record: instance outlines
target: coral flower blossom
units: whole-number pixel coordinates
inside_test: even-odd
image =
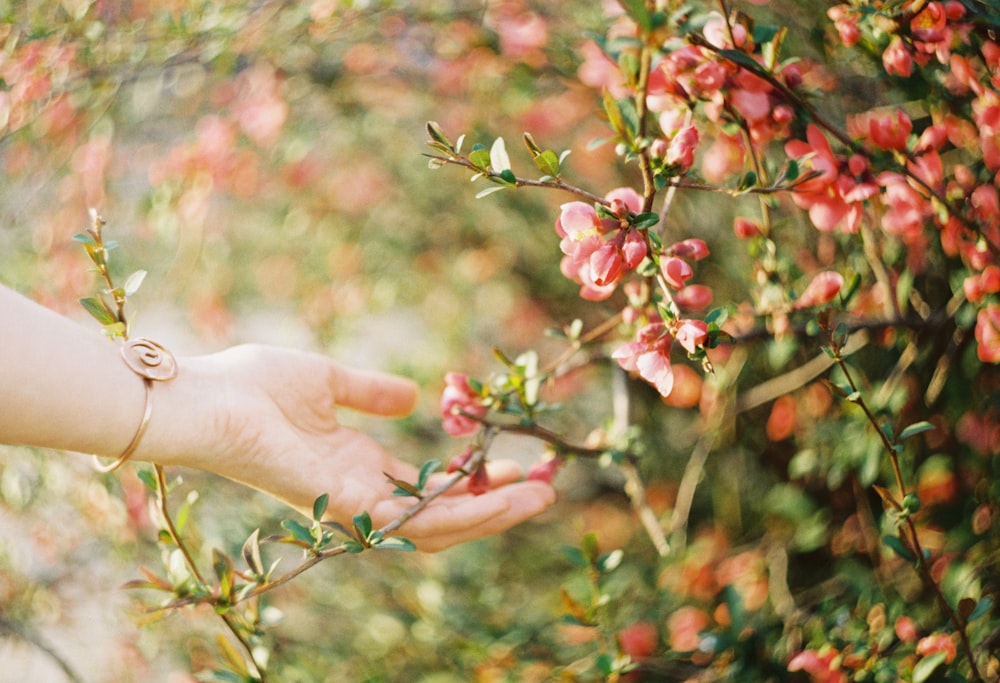
[[[640,376],[655,387],[663,397],[669,395],[673,387],[674,378],[669,356],[671,345],[673,340],[664,322],[656,322],[645,326],[638,331],[637,341],[624,344],[611,355],[623,369],[633,372],[638,372]]]
[[[978,343],[977,355],[983,363],[1000,363],[1000,304],[991,304],[979,311],[975,331],[975,336]]]
[[[795,304],[796,309],[808,308],[824,304],[832,300],[840,291],[843,285],[843,277],[838,273],[831,271],[824,271],[815,276]]]
[[[804,671],[811,675],[813,681],[817,683],[847,683],[848,679],[846,675],[835,662],[839,654],[835,648],[825,648],[820,652],[805,650],[795,655],[789,662],[787,668],[789,672]]]
[[[949,663],[953,661],[957,653],[957,649],[954,639],[943,633],[935,633],[920,639],[916,647],[917,654],[925,657],[940,652],[945,652],[945,662]]]
[[[466,436],[476,433],[480,424],[470,416],[481,417],[486,414],[487,408],[483,403],[481,398],[472,387],[467,376],[461,373],[449,372],[445,376],[446,386],[442,393],[440,404],[444,430],[449,434],[457,437]]]

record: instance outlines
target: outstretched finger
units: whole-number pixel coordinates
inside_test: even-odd
[[[336,405],[372,414],[393,417],[405,416],[413,410],[417,401],[418,391],[416,383],[406,378],[386,373],[353,369],[336,363],[331,363],[330,383]]]

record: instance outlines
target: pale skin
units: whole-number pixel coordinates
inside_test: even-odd
[[[206,356],[177,358],[179,371],[175,380],[154,383],[152,417],[132,459],[204,470],[252,487],[305,512],[320,494],[329,494],[328,518],[344,523],[366,510],[377,528],[398,517],[415,499],[394,496],[384,473],[405,481],[416,481],[416,467],[390,455],[370,437],[338,423],[338,409],[343,408],[386,417],[401,417],[413,411],[418,395],[414,382],[394,375],[356,370],[318,354],[259,345],[244,345]],[[117,346],[98,331],[69,320],[0,285],[0,442],[115,457],[125,449],[141,421],[145,397],[142,380],[123,363]],[[434,551],[503,531],[545,510],[556,500],[552,487],[539,481],[522,481],[521,467],[509,462],[490,463],[491,491],[475,497],[459,483],[406,523],[400,532],[424,551]]]

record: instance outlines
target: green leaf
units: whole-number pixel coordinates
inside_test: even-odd
[[[372,532],[372,521],[368,512],[363,512],[354,516],[352,520],[352,524],[356,535],[359,540],[367,540]]]
[[[393,536],[384,538],[374,546],[377,549],[381,549],[407,551],[407,552],[416,550],[416,546],[413,542],[406,538]]]
[[[542,154],[542,150],[534,140],[532,135],[528,132],[525,132],[522,137],[524,143],[532,157],[535,158]]]
[[[182,533],[190,516],[190,511],[199,498],[199,494],[195,489],[188,493],[184,503],[179,508],[175,525],[178,533]]]
[[[140,469],[137,473],[138,477],[149,490],[154,492],[157,491],[158,485],[155,474],[151,470],[145,469]]]
[[[651,16],[647,8],[645,0],[620,0],[620,4],[629,16],[638,26],[644,32],[649,32],[652,27],[652,23]]]
[[[219,581],[220,595],[226,598],[230,597],[234,586],[235,572],[231,558],[220,550],[213,548],[212,553],[212,561],[213,569]]]
[[[598,560],[596,564],[599,571],[603,573],[609,573],[619,567],[624,558],[624,552],[620,549],[602,555]]]
[[[148,272],[144,270],[138,270],[131,274],[126,280],[122,288],[125,296],[130,297],[138,291],[142,284]]]
[[[509,169],[505,169],[500,172],[500,177],[509,185],[513,186],[517,184],[517,178],[513,171]]]
[[[910,425],[903,429],[897,437],[897,441],[903,441],[918,434],[936,429],[936,426],[929,422],[925,421],[921,421]]]
[[[396,496],[411,496],[419,499],[423,497],[422,488],[415,486],[412,484],[403,480],[392,477],[387,473],[383,472],[389,482],[393,484],[396,488],[391,495]]]
[[[580,569],[584,569],[589,567],[589,562],[580,549],[569,546],[561,548],[562,553],[573,566]]]
[[[96,248],[99,246],[92,235],[88,232],[76,233],[78,234],[73,235],[72,239],[77,242],[91,247]]]
[[[417,482],[417,487],[421,492],[426,486],[430,475],[439,469],[441,465],[441,461],[434,459],[425,462],[420,470]]]
[[[312,546],[315,540],[310,530],[295,520],[284,520],[281,525],[285,530],[289,532],[296,541]]]
[[[478,148],[474,148],[468,158],[475,168],[486,171],[490,165],[490,152],[481,146],[478,146]]]
[[[535,157],[534,160],[536,165],[542,173],[553,178],[557,178],[561,171],[560,161],[553,150],[546,150]]]
[[[494,142],[489,153],[490,164],[494,171],[501,173],[511,169],[511,164],[509,156],[506,150],[505,143],[502,137],[498,137]]]
[[[477,193],[475,196],[476,199],[480,199],[485,197],[496,192],[506,189],[506,186],[502,185],[494,185]]]
[[[312,519],[316,521],[321,521],[328,507],[329,499],[329,495],[325,493],[316,498],[313,504],[312,511]]]
[[[216,642],[222,659],[235,673],[245,677],[249,676],[249,671],[243,658],[237,651],[233,645],[221,634],[216,634]]]
[[[750,56],[740,50],[729,49],[719,50],[718,54],[725,59],[745,67],[753,73],[758,73],[762,67]]]
[[[95,298],[83,298],[78,301],[90,315],[103,325],[111,325],[118,322],[116,317],[102,300]]]
[[[991,610],[993,606],[993,600],[987,597],[979,600],[972,611],[966,618],[967,621],[972,621],[982,616],[983,616]]]
[[[921,659],[914,667],[912,679],[913,683],[923,683],[928,680],[937,668],[946,661],[947,652],[939,651]]]
[[[436,122],[431,121],[426,124],[426,129],[429,136],[432,140],[451,149],[452,145],[450,141]]]
[[[261,555],[259,543],[259,537],[260,529],[258,528],[250,535],[242,546],[241,553],[246,564],[253,574],[260,576],[264,575],[264,567]]]
[[[658,213],[654,212],[644,212],[646,213],[641,213],[635,216],[633,224],[634,227],[639,230],[646,229],[653,227],[659,223],[660,217]]]
[[[342,545],[346,552],[356,554],[363,552],[366,547],[357,541],[353,540],[346,540]]]
[[[909,549],[904,544],[900,538],[895,536],[887,535],[883,537],[883,542],[887,545],[902,558],[908,561],[914,561],[915,557]]]

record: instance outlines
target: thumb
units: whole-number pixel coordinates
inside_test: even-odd
[[[415,382],[409,379],[386,373],[353,369],[334,363],[330,376],[331,390],[337,405],[372,414],[390,417],[399,417],[407,415],[414,409],[418,395],[418,388]]]

